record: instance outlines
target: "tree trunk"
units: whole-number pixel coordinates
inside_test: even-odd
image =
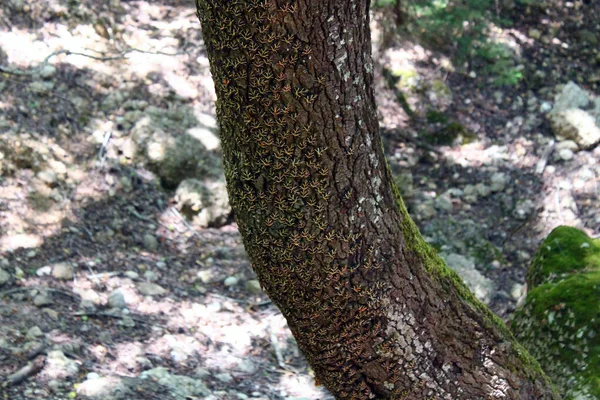
[[[320,382],[338,399],[558,399],[538,365],[515,341],[499,319],[473,297],[461,281],[423,241],[403,205],[386,162],[379,136],[373,84],[368,0],[196,0],[217,94],[217,109],[229,196],[244,243],[261,284],[286,318],[294,336]]]

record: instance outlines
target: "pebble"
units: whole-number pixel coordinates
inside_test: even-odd
[[[237,285],[240,279],[234,276],[228,276],[224,281],[224,285],[227,287],[231,287]]]
[[[443,194],[436,198],[435,203],[435,208],[449,212],[453,211],[453,204],[451,199],[449,195],[445,194]]]
[[[57,279],[65,280],[69,280],[73,278],[73,268],[70,264],[63,262],[54,265],[52,269],[52,276]]]
[[[262,293],[262,290],[260,284],[258,280],[249,280],[248,282],[247,280],[245,287],[248,292],[255,295],[258,295]]]
[[[52,65],[47,64],[39,71],[40,77],[41,77],[45,79],[49,79],[55,76],[57,71],[56,67]]]
[[[567,148],[566,148],[559,151],[559,157],[564,161],[570,161],[572,158],[573,160],[574,155],[573,151]]]
[[[47,169],[48,170],[43,170],[39,172],[38,172],[37,176],[40,180],[49,185],[54,185],[57,181],[57,176],[54,172],[54,171]]]
[[[35,296],[33,300],[33,304],[38,307],[43,307],[52,304],[52,299],[48,296],[45,294],[39,294]]]
[[[231,374],[227,373],[219,373],[221,374],[216,374],[215,377],[218,380],[224,383],[229,383],[233,381],[233,378]]]
[[[118,290],[114,290],[109,296],[108,299],[108,303],[109,307],[113,308],[122,309],[127,307],[127,302],[126,304],[125,298],[122,292]]]
[[[490,188],[492,192],[500,192],[504,190],[507,182],[507,178],[505,174],[500,172],[499,172],[492,174],[491,180],[491,184]]]
[[[157,250],[159,244],[158,241],[155,236],[149,233],[148,233],[143,236],[143,243],[147,250],[153,251]]]
[[[135,280],[139,278],[139,274],[137,272],[130,270],[128,270],[124,272],[124,275],[128,278]]]
[[[48,265],[37,269],[36,271],[36,275],[40,277],[44,276],[48,276],[51,275],[52,271],[52,267]]]
[[[139,284],[138,289],[140,293],[141,294],[145,296],[150,296],[161,295],[166,293],[166,290],[164,288],[157,284],[148,282],[144,282]]]
[[[10,278],[10,274],[2,269],[0,269],[0,286],[1,286],[7,282],[8,282]]]
[[[98,373],[94,372],[91,372],[87,374],[86,377],[87,380],[91,380],[100,379],[100,375]]]
[[[30,340],[34,340],[44,335],[44,334],[41,329],[37,326],[33,326],[33,327],[29,329],[26,335],[26,339]]]

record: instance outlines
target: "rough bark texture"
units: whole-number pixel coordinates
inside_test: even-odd
[[[425,245],[403,205],[386,164],[379,135],[374,95],[368,6],[368,0],[196,0],[218,98],[217,105],[228,190],[244,244],[262,285],[286,318],[299,345],[320,380],[338,399],[558,399],[538,366],[485,307],[478,303],[453,272]]]

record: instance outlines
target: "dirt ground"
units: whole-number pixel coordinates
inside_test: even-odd
[[[155,172],[127,156],[126,143],[133,127],[151,109],[164,111],[176,126],[178,115],[193,115],[191,125],[214,125],[215,95],[198,21],[191,1],[59,0],[11,0],[0,5],[0,111],[0,272],[0,335],[0,382],[0,399],[67,399],[92,397],[106,399],[332,399],[315,381],[279,311],[259,289],[233,219],[217,227],[198,228],[177,210],[174,191],[163,188]],[[448,56],[408,37],[393,34],[382,47],[377,34],[385,30],[385,17],[374,12],[373,26],[378,67],[376,91],[385,150],[410,209],[426,238],[444,254],[469,254],[479,273],[495,286],[487,293],[489,306],[507,321],[524,291],[525,272],[540,240],[558,224],[575,225],[594,237],[600,235],[599,199],[600,149],[575,152],[569,159],[548,152],[553,135],[542,109],[553,101],[557,86],[572,80],[598,95],[600,57],[590,38],[582,40],[581,31],[599,32],[600,8],[593,2],[572,2],[572,7],[550,2],[544,9],[508,9],[515,26],[497,31],[498,37],[518,47],[524,78],[516,85],[495,87],[476,61],[464,68],[447,68]],[[451,127],[458,132],[449,143],[426,139]],[[386,78],[387,72],[404,68],[414,72],[399,83]],[[530,40],[534,29],[551,40]],[[398,98],[398,90],[406,89],[408,107]],[[488,185],[469,197],[467,188],[479,185]],[[502,184],[494,188],[494,176],[502,175]],[[431,82],[444,83],[438,91]]]

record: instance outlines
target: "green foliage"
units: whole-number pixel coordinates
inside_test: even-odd
[[[503,26],[510,25],[510,21],[500,18],[496,13],[496,0],[416,0],[409,2],[404,2],[408,21],[404,29],[415,36],[423,43],[438,50],[448,53],[458,66],[467,62],[478,67],[485,74],[492,78],[495,85],[516,85],[523,77],[521,71],[516,68],[514,51],[504,44],[499,43],[489,36],[491,24]],[[373,0],[373,7],[378,8],[394,7],[397,0]]]

